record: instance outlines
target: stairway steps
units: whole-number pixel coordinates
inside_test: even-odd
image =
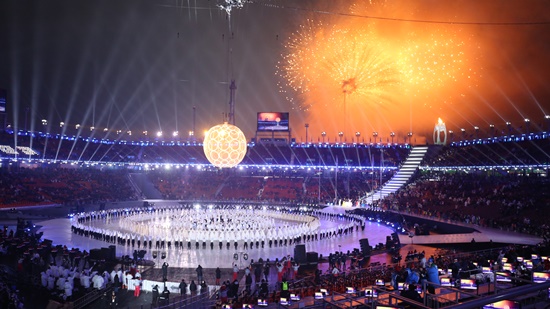
[[[396,174],[389,181],[385,183],[383,187],[376,191],[371,193],[368,197],[363,198],[363,202],[366,202],[368,204],[372,203],[380,199],[390,195],[396,192],[406,184],[414,174],[420,165],[429,148],[425,146],[419,146],[413,148],[409,154],[409,155]]]

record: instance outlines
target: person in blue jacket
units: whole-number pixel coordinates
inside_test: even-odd
[[[435,259],[431,258],[428,260],[426,272],[427,281],[438,285],[440,284],[439,274],[437,265],[434,262],[434,260]],[[429,283],[428,287],[428,291],[433,294],[435,293],[435,286]]]
[[[412,270],[411,267],[406,267],[407,277],[405,281],[408,284],[417,284],[419,281],[419,274],[415,271]]]

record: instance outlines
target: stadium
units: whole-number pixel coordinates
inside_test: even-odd
[[[434,15],[421,13],[427,4],[415,0],[402,9],[395,1],[346,2],[306,1],[154,1],[87,4],[84,8],[59,0],[67,12],[38,3],[28,6],[9,1],[0,7],[14,14],[2,21],[3,55],[0,83],[0,219],[4,227],[0,237],[0,303],[9,308],[466,308],[545,308],[550,305],[549,183],[550,157],[550,119],[543,80],[548,80],[545,60],[534,62],[548,48],[535,43],[524,55],[510,42],[494,60],[489,55],[499,49],[495,27],[508,27],[514,43],[545,32],[545,5],[533,0],[521,9],[509,4],[495,20],[492,4],[440,7]],[[528,21],[512,19],[514,9],[524,13]],[[470,17],[455,21],[451,8]],[[266,23],[257,29],[249,26],[261,16]],[[32,48],[17,37],[29,33]],[[74,44],[74,53],[65,52]]]

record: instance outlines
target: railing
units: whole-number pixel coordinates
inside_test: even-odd
[[[488,254],[497,254],[501,251],[505,252],[509,251],[507,247],[501,247],[497,248],[494,248],[475,251],[465,252],[455,253],[444,255],[442,256],[448,257],[452,259],[456,258],[458,259],[462,259],[466,257],[475,256],[480,255],[485,256]]]
[[[550,288],[550,281],[546,281],[548,282],[537,284],[533,284],[525,286],[521,286],[516,288],[509,289],[502,293],[478,299],[468,302],[448,307],[448,308],[459,309],[470,309],[483,307],[484,305],[497,302],[503,300],[509,300],[534,292],[542,292],[546,295],[548,288]]]
[[[216,299],[212,299],[215,293],[211,295],[208,293],[203,293],[190,297],[185,297],[168,304],[159,305],[158,307],[152,307],[150,308],[165,309],[171,309],[182,308],[180,309],[189,308],[199,309],[202,308],[211,308],[215,305]]]
[[[110,286],[106,288],[101,290],[94,289],[80,298],[72,302],[73,303],[73,307],[74,309],[78,309],[83,308],[100,298],[101,298],[104,293],[107,293],[108,296],[112,290],[112,286],[111,288]]]
[[[378,305],[408,307],[425,309],[430,308],[437,309],[442,308],[453,309],[457,308],[466,309],[480,308],[485,305],[497,302],[503,300],[513,300],[535,293],[535,295],[547,295],[547,291],[550,286],[550,281],[540,284],[533,284],[521,286],[505,290],[500,293],[496,294],[490,289],[492,284],[488,284],[488,290],[482,295],[475,292],[469,292],[450,287],[443,287],[437,284],[425,282],[421,285],[425,295],[422,303],[412,300],[402,296],[394,291],[388,291],[382,288],[372,287],[377,293],[377,297],[369,297],[356,294],[345,294],[332,292],[331,295],[324,298],[324,304],[343,308],[348,307],[370,306],[372,309]],[[428,284],[432,285],[438,289],[438,293],[434,294],[426,293]]]
[[[478,294],[480,290],[476,290],[477,293],[469,292],[454,288],[450,287],[443,287],[439,285],[430,283],[432,286],[439,288],[444,289],[444,293],[442,292],[434,294],[425,293],[424,302],[425,305],[431,308],[441,308],[451,306],[465,301],[468,299],[477,299],[482,296]],[[493,290],[491,290],[491,283],[488,283],[486,289],[485,294],[494,292],[494,284],[493,286]],[[426,292],[426,285],[424,282],[423,289]],[[476,288],[479,289],[479,286]]]

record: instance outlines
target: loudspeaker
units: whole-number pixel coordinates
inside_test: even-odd
[[[111,245],[109,246],[110,252],[109,258],[111,261],[115,261],[116,259],[116,247],[115,245]]]
[[[317,252],[307,252],[306,257],[307,255],[307,262],[310,263],[318,263],[319,259],[319,256]]]
[[[305,263],[307,262],[305,245],[303,244],[298,244],[300,245],[296,245],[294,251],[294,258],[295,262],[300,263]]]
[[[391,234],[392,238],[393,239],[395,244],[399,245],[400,243],[399,237],[397,233],[393,233]]]
[[[109,248],[101,248],[101,259],[104,260],[110,260],[111,253],[111,249]]]
[[[94,248],[96,249],[90,249],[89,256],[90,259],[93,260],[101,260],[101,249],[100,249]]]
[[[388,249],[392,247],[394,243],[394,241],[393,241],[391,236],[387,236],[386,238],[386,242],[385,246],[387,250]]]
[[[360,239],[360,245],[362,253],[366,256],[370,256],[371,250],[371,245],[370,247],[368,238],[364,238],[366,239]]]

